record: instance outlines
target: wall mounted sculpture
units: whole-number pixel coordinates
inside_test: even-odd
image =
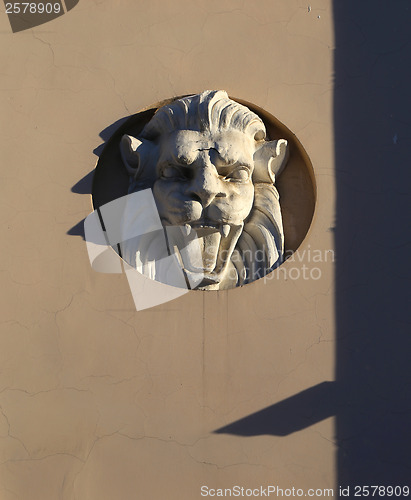
[[[261,118],[244,106],[230,99],[225,91],[206,91],[200,94],[185,97],[159,108],[137,137],[126,134],[121,139],[120,146],[123,163],[130,177],[129,194],[151,189],[164,231],[169,254],[175,254],[189,283],[195,283],[195,288],[211,290],[232,288],[258,280],[283,262],[284,237],[279,195],[274,183],[286,165],[289,147],[285,139],[266,141],[266,128]],[[122,259],[146,276],[163,281],[164,274],[157,269],[155,248],[158,232],[154,231],[142,237],[131,238],[121,244]],[[133,223],[128,215],[126,224]]]

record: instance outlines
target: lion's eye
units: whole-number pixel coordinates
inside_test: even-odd
[[[187,170],[173,165],[167,165],[162,171],[162,177],[166,179],[183,180],[185,180],[187,177],[185,170]]]
[[[227,175],[226,174],[225,180],[236,182],[241,182],[248,181],[250,177],[250,174],[248,169],[244,167],[239,167],[237,168]]]

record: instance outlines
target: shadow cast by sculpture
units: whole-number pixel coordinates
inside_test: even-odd
[[[129,118],[129,115],[116,121],[101,131],[99,135],[103,140],[104,142],[98,146],[93,150],[93,154],[99,157],[110,139],[115,133]],[[72,186],[71,191],[72,193],[85,195],[86,194],[92,195],[92,187],[95,170],[93,169],[81,179],[76,184]],[[66,234],[70,236],[79,236],[85,239],[84,226],[84,219],[83,219],[69,229]]]

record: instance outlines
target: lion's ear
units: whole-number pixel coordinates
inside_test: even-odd
[[[120,144],[120,148],[121,156],[125,166],[128,173],[135,178],[141,175],[142,167],[142,159],[143,153],[146,154],[148,153],[147,149],[149,149],[146,143],[150,141],[143,141],[129,135],[123,135]]]
[[[253,181],[257,182],[274,183],[276,178],[283,170],[287,162],[289,155],[289,149],[287,140],[282,139],[264,142],[260,148],[254,153],[254,164]]]

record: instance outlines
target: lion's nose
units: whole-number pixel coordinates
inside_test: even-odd
[[[216,197],[224,197],[227,195],[222,191],[219,177],[215,167],[206,167],[197,173],[190,187],[190,195],[193,200],[201,203],[204,208],[205,208],[211,204]]]

